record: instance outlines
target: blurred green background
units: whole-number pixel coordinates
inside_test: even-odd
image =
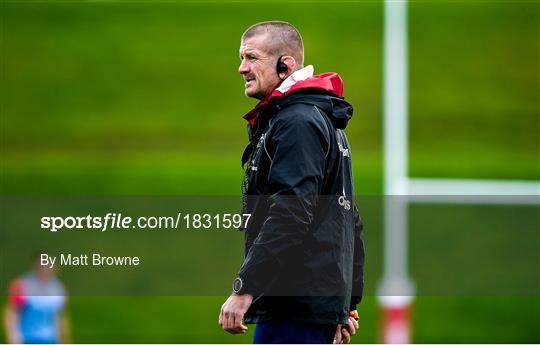
[[[338,71],[345,81],[345,96],[355,107],[355,115],[346,131],[353,150],[356,191],[362,195],[382,194],[382,52],[383,2],[358,2],[29,2],[2,1],[1,6],[1,189],[3,195],[238,195],[242,176],[239,157],[247,141],[243,116],[256,102],[243,96],[243,82],[237,72],[239,39],[245,28],[258,21],[277,19],[292,22],[304,36],[306,63],[315,65],[315,72]],[[410,113],[410,175],[417,177],[484,178],[540,180],[539,143],[539,2],[420,2],[409,3]],[[210,343],[251,342],[251,337],[230,336],[217,327],[217,314],[225,297],[72,297],[69,305],[75,342],[187,342]],[[538,295],[526,297],[421,297],[416,300],[414,338],[416,342],[540,342],[540,300]],[[376,299],[368,296],[361,306],[362,331],[353,339],[357,342],[377,342],[379,326]],[[468,234],[456,232],[455,236],[465,238]],[[535,255],[531,264],[540,265]]]

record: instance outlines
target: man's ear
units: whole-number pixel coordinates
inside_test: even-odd
[[[291,75],[297,68],[297,64],[293,56],[287,55],[285,55],[281,57],[281,61],[286,65],[287,65],[287,72],[280,73],[280,78],[284,79]]]

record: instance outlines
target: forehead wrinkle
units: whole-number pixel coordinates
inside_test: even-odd
[[[252,48],[247,48],[243,50],[241,48],[240,51],[240,55],[244,54],[245,55],[249,54],[252,55],[261,55],[258,51]]]

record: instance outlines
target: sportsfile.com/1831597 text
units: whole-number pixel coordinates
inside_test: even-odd
[[[190,229],[244,229],[249,221],[251,214],[238,214],[224,213],[220,214],[198,213],[183,213],[179,212],[174,216],[145,216],[135,217],[125,216],[120,213],[108,213],[103,216],[94,216],[90,215],[82,216],[47,216],[41,217],[41,229],[48,230],[51,232],[56,232],[66,230],[94,230],[103,232],[109,230],[146,229],[171,229],[175,230]]]

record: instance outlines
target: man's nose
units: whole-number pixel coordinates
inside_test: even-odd
[[[238,70],[240,74],[245,74],[249,72],[249,67],[248,63],[246,59],[243,59],[241,62]]]

